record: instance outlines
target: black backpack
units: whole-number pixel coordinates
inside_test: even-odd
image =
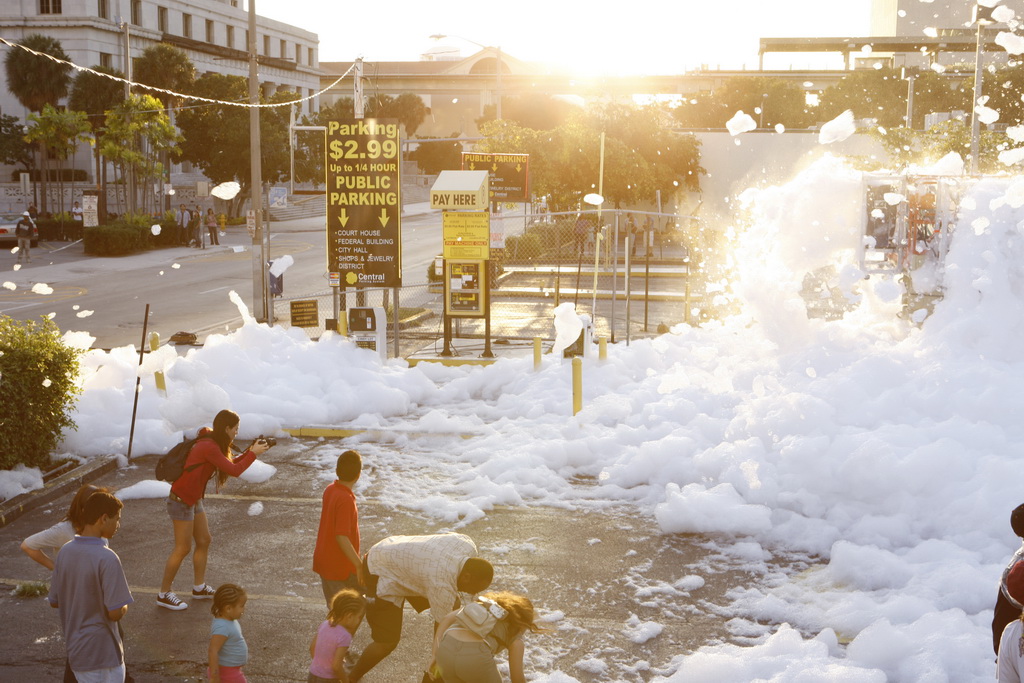
[[[155,470],[156,479],[173,483],[186,471],[185,464],[188,456],[192,448],[199,439],[195,438],[183,441],[175,446],[158,460]],[[196,464],[186,469],[191,470],[200,465]]]

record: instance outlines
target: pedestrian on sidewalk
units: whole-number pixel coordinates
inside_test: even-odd
[[[71,669],[79,683],[122,683],[126,678],[123,641],[117,625],[133,601],[119,557],[108,547],[108,540],[118,531],[123,505],[113,494],[101,491],[91,494],[84,504],[82,532],[58,552],[48,598],[49,605],[58,610]]]
[[[205,218],[205,226],[208,231],[211,245],[219,245],[218,226],[217,218],[212,208],[208,208]]]
[[[30,249],[31,240],[36,230],[36,226],[29,212],[25,210],[15,227],[15,233],[17,240],[17,262],[22,263],[23,257],[26,263],[31,263]]]
[[[336,464],[336,480],[326,488],[323,494],[320,520],[313,558],[313,570],[320,576],[325,600],[329,609],[335,595],[344,588],[352,588],[361,592],[365,582],[360,554],[360,535],[358,521],[358,512],[354,488],[360,476],[362,463],[360,454],[353,450],[346,450],[338,456]]]
[[[175,219],[178,232],[177,238],[179,246],[188,244],[189,236],[188,232],[191,219],[191,214],[187,209],[185,204],[181,204]]]
[[[269,446],[265,439],[258,439],[243,453],[237,457],[232,454],[232,443],[238,432],[240,417],[230,410],[222,410],[214,418],[212,429],[205,427],[199,431],[198,439],[187,456],[183,473],[172,485],[167,504],[167,510],[173,524],[174,546],[167,560],[157,601],[158,606],[177,611],[189,607],[172,590],[173,581],[182,562],[192,552],[194,540],[195,547],[193,558],[194,583],[192,593],[193,599],[211,599],[216,591],[204,581],[211,537],[203,500],[209,480],[218,473],[217,490],[226,482],[229,476],[240,476]]]

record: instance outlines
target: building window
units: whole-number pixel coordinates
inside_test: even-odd
[[[192,38],[192,15],[184,13],[182,15],[182,35],[187,38]]]
[[[271,45],[270,41],[271,39],[269,35],[263,35],[263,55],[270,57],[270,45]]]
[[[39,0],[39,14],[62,14],[62,0]]]
[[[158,7],[158,30],[162,33],[168,33],[168,9],[165,7]]]
[[[215,35],[214,22],[211,20],[206,20],[206,42],[211,44],[215,44]]]
[[[307,55],[308,57],[307,64],[311,66],[315,66],[314,57],[314,51],[312,47],[308,47],[307,50]]]
[[[295,45],[295,61],[297,64],[301,64],[301,46],[298,42]]]
[[[109,19],[109,0],[97,0],[98,12],[99,18],[104,19]]]
[[[280,43],[280,56],[283,60],[287,58],[287,44],[285,40],[281,38]]]
[[[113,68],[113,55],[109,53],[105,53],[101,52],[99,56],[99,66],[106,68]]]
[[[228,48],[234,48],[234,26],[230,25],[226,25],[226,44]]]
[[[138,26],[142,26],[142,5],[141,0],[131,0],[131,23]]]

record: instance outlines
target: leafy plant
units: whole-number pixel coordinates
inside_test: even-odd
[[[71,416],[71,409],[80,390],[77,382],[81,350],[65,345],[54,322],[43,316],[37,321],[18,321],[6,315],[0,315],[0,469],[10,469],[19,463],[33,468],[46,465],[64,430],[78,428]]]

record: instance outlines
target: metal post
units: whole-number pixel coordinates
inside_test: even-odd
[[[913,117],[914,95],[915,76],[908,76],[908,93],[907,102],[906,125],[907,129],[913,129]]]
[[[129,438],[126,456],[127,460],[131,461],[132,449],[136,420],[141,381],[141,369],[144,359],[150,305],[146,304],[140,348],[139,353],[139,371],[137,375],[134,396]]]
[[[393,336],[394,358],[400,357],[400,341],[399,337],[400,331],[400,288],[396,287],[393,290],[394,309],[393,307]]]
[[[261,147],[259,123],[259,107],[250,106],[250,152],[251,158],[250,205],[255,217],[255,230],[252,240],[253,313],[257,320],[263,322],[268,320],[269,280],[267,261],[267,249],[263,223],[262,206],[262,186]],[[248,30],[249,71],[248,80],[250,105],[259,104],[259,90],[256,45],[257,45],[255,0],[249,0]]]
[[[649,228],[650,223],[646,223],[644,232],[645,253],[645,288],[644,311],[644,332],[648,332],[649,300],[650,265],[651,247],[651,240],[652,234]]]
[[[982,60],[983,56],[982,35],[982,23],[976,16],[977,32],[976,59],[972,108],[972,121],[970,155],[970,175],[977,175],[979,171],[980,122],[978,114],[979,101],[982,96]]]
[[[618,233],[619,213],[616,209],[613,230],[613,238],[611,242],[610,249],[612,265],[612,281],[611,304],[610,333],[611,343],[615,344],[616,310],[617,286],[618,243]]]
[[[631,285],[632,267],[631,252],[634,245],[633,241],[635,237],[627,222],[626,229],[624,255],[625,260],[624,277],[625,303],[625,321],[626,343],[628,347],[631,340]]]

